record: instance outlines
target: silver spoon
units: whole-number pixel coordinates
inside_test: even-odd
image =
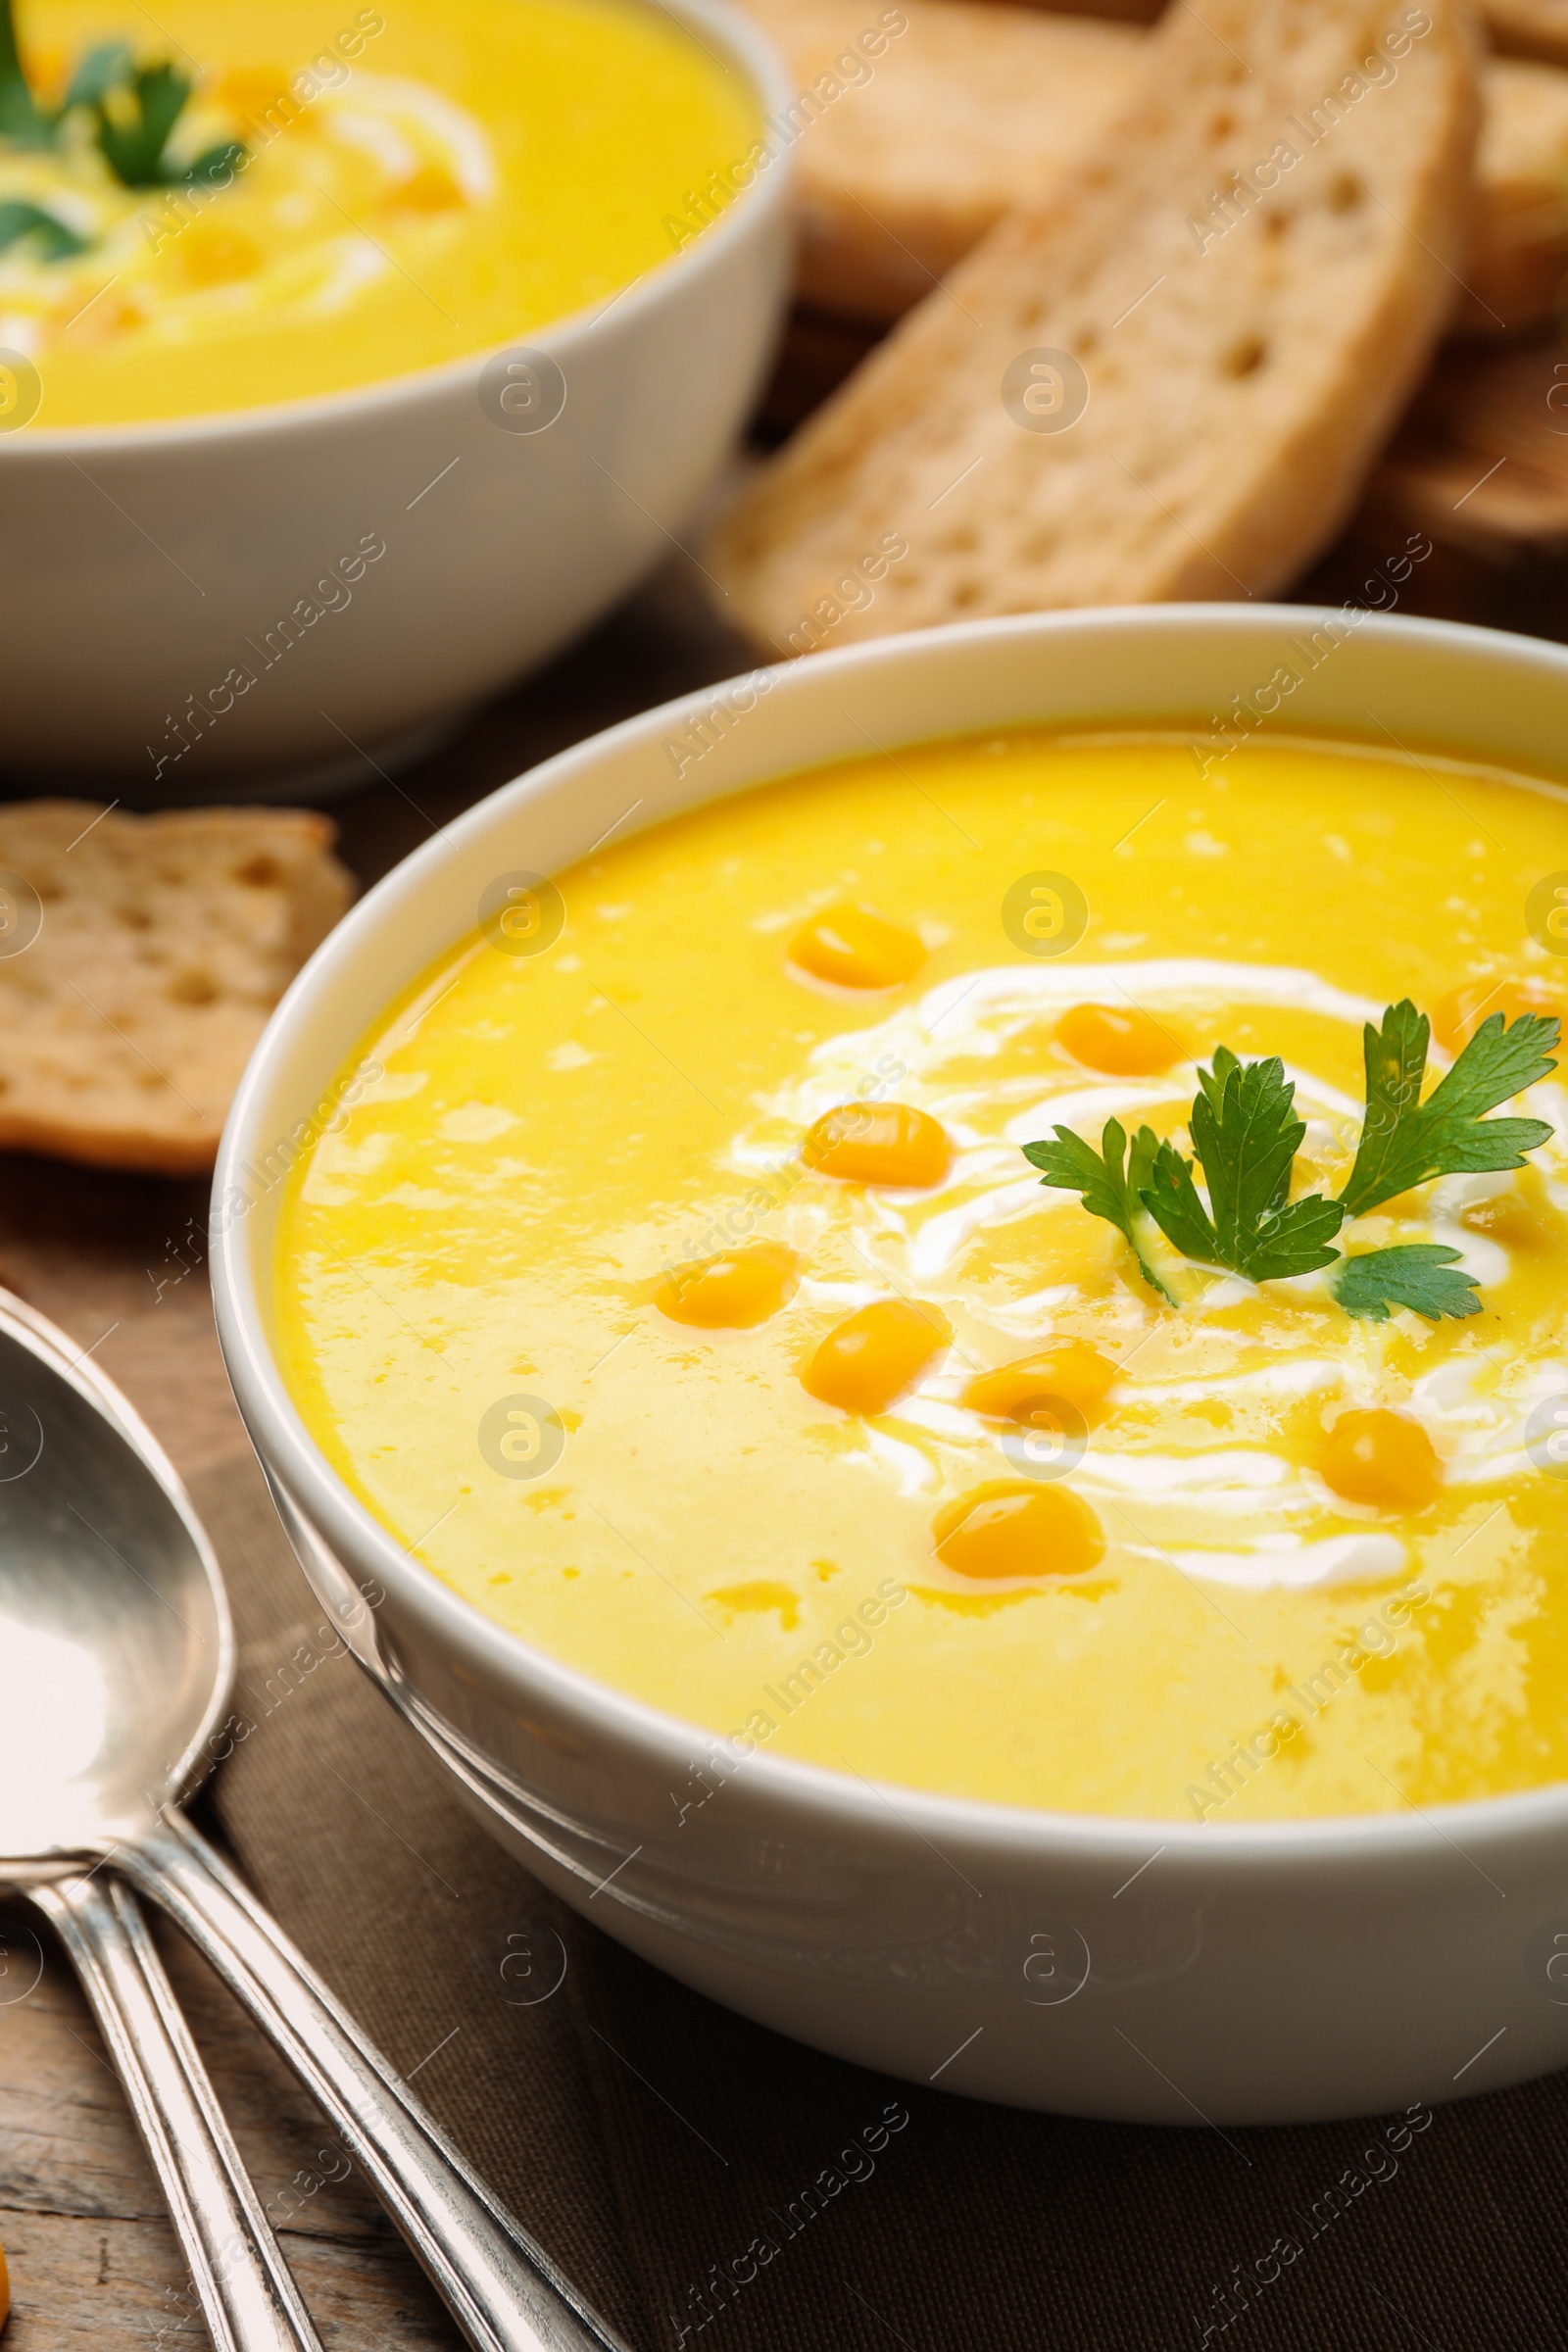
[[[83,1984],[159,2177],[216,2352],[322,2352],[318,2337],[221,2113],[131,1891],[106,1871],[41,1883],[30,1887],[31,1900],[50,1918]]]
[[[239,2154],[130,1889],[100,1868],[84,1871],[52,1860],[31,1866],[0,1860],[0,1872],[48,1917],[80,1980],[123,2086],[171,2214],[217,2352],[322,2352],[318,2337]],[[51,1411],[50,1425],[66,1442],[44,1467],[44,1408],[28,1381],[14,1381],[12,1352],[0,1340],[0,1784],[11,1791],[0,1819],[0,1854],[33,1834],[16,1829],[48,1793],[51,1778],[91,1747],[99,1729],[102,1678],[69,1639],[90,1598],[67,1565],[82,1544],[99,1545],[79,1504],[94,1508],[85,1490],[64,1505],[58,1482],[76,1449]],[[221,1588],[214,1585],[203,1624],[187,1626],[188,1638],[217,1651],[225,1685],[232,1668],[232,1635]],[[54,1627],[36,1625],[35,1607],[12,1613],[18,1592],[55,1586]],[[18,1307],[24,1333],[64,1348],[65,1341]],[[171,1533],[167,1518],[152,1539],[161,1545]]]
[[[199,1774],[226,1706],[234,1657],[218,1563],[171,1466],[121,1394],[48,1323],[0,1291],[0,1671],[12,1684],[0,1708],[0,1878],[34,1893],[104,1859],[172,1914],[267,2033],[334,2124],[476,2352],[622,2352],[626,2349],[504,2209],[238,1879],[178,1811],[177,1800]]]

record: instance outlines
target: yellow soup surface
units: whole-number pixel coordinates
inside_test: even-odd
[[[81,58],[99,43],[127,40],[140,67],[172,60],[196,85],[169,143],[172,166],[238,141],[244,167],[215,189],[123,185],[105,164],[89,112],[73,111],[55,147],[36,151],[0,138],[0,201],[36,204],[85,240],[85,250],[50,261],[30,236],[0,250],[0,344],[37,370],[39,425],[109,424],[240,409],[335,391],[422,368],[499,344],[609,298],[678,250],[728,203],[733,169],[755,142],[760,109],[743,75],[659,9],[630,0],[414,0],[324,16],[315,0],[162,0],[156,16],[107,0],[24,0],[18,29],[39,104],[56,105]]]
[[[1163,1305],[1114,1227],[1037,1180],[1020,1148],[1062,1125],[1098,1143],[1106,1117],[1183,1137],[1200,1062],[1218,1047],[1283,1060],[1303,1121],[1294,1191],[1338,1191],[1360,1129],[1363,1023],[1405,996],[1434,1017],[1436,1073],[1489,1010],[1555,1010],[1568,993],[1549,883],[1568,863],[1564,791],[1456,763],[1296,739],[1241,747],[1202,776],[1185,740],[1023,733],[910,748],[787,778],[617,840],[542,890],[498,876],[476,929],[375,1026],[339,1083],[343,1111],[288,1175],[274,1298],[283,1358],[304,1419],[340,1474],[398,1541],[484,1613],[560,1659],[727,1742],[951,1794],[1069,1810],[1211,1822],[1367,1812],[1521,1790],[1568,1775],[1568,1448],[1551,1400],[1568,1398],[1568,1100],[1553,1073],[1510,1106],[1553,1131],[1515,1172],[1442,1176],[1354,1221],[1351,1250],[1432,1241],[1459,1250],[1482,1306],[1467,1319],[1351,1318],[1319,1272],[1258,1285],[1163,1260],[1186,1302]]]

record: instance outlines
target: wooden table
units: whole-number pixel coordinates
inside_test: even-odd
[[[84,2004],[58,1955],[18,1907],[0,1910],[0,2237],[13,2263],[15,2307],[3,2352],[206,2344],[206,2337],[153,2179]],[[0,1159],[0,1280],[67,1330],[129,1395],[186,1476],[245,1446],[215,1340],[203,1259],[207,1186],[103,1175],[15,1156]],[[1544,403],[1553,368],[1547,352],[1536,364],[1504,355],[1463,401],[1464,431],[1444,414],[1418,419],[1375,486],[1359,528],[1301,586],[1304,598],[1354,598],[1366,561],[1415,518],[1446,544],[1417,576],[1408,609],[1568,637],[1568,444]],[[343,855],[368,884],[459,811],[538,759],[649,705],[750,665],[751,657],[707,613],[692,567],[678,563],[581,648],[477,718],[418,771],[339,804]],[[457,2346],[459,2337],[355,2174],[282,2234],[326,2346],[352,2352]],[[168,1963],[264,2199],[276,2195],[328,2136],[308,2099],[197,1959],[172,1936],[161,1937]],[[773,387],[780,428],[856,356],[853,340],[798,336]],[[1452,486],[1473,483],[1499,451],[1513,470],[1488,492],[1498,514]]]

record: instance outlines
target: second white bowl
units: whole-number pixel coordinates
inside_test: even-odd
[[[14,776],[84,782],[141,802],[307,797],[405,760],[457,714],[548,657],[626,592],[678,539],[742,425],[776,336],[789,270],[788,151],[745,187],[715,224],[612,302],[516,339],[545,360],[542,414],[565,393],[555,420],[533,431],[526,403],[499,409],[492,352],[347,393],[210,417],[97,429],[30,425],[0,437],[0,763]],[[790,95],[772,49],[727,0],[669,0],[668,11],[737,62],[770,116]]]

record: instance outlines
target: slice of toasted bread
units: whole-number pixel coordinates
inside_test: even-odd
[[[1475,164],[1480,198],[1474,245],[1463,273],[1467,289],[1454,323],[1466,335],[1490,335],[1543,322],[1551,317],[1568,266],[1568,73],[1555,65],[1495,59],[1485,68],[1483,126]]]
[[[208,809],[134,816],[73,800],[0,805],[0,1145],[113,1167],[184,1174],[210,1169],[231,1095],[269,1013],[302,961],[341,915],[350,896],[350,877],[329,852],[335,828],[318,814],[275,809]]]
[[[973,0],[905,0],[878,15],[861,0],[742,0],[748,12],[777,43],[798,85],[804,126],[793,150],[798,231],[797,291],[809,306],[841,315],[891,320],[919,301],[1004,211],[1042,191],[1051,172],[1090,144],[1104,120],[1125,103],[1144,36],[1134,27]]]
[[[889,323],[922,298],[1006,211],[1040,199],[1130,96],[1141,63],[1142,35],[1135,27],[982,0],[904,0],[892,14],[905,22],[873,59],[860,44],[869,20],[863,0],[741,0],[783,51],[808,114],[823,89],[838,88],[807,122],[793,149],[798,231],[796,289],[800,300],[818,313]],[[1470,337],[1511,331],[1548,318],[1568,262],[1568,74],[1550,66],[1497,61],[1484,70],[1476,241],[1462,273],[1467,288],[1455,324]]]
[[[1007,216],[756,478],[715,533],[707,562],[724,589],[726,613],[760,644],[788,652],[979,614],[1103,603],[1263,595],[1287,582],[1341,525],[1452,309],[1468,237],[1477,72],[1467,16],[1446,0],[1390,10],[1358,0],[1208,0],[1171,12],[1148,42],[1137,93],[1050,200]]]
[[[1551,60],[1568,64],[1568,0],[1481,0],[1481,15],[1494,47],[1506,54]],[[1065,4],[1067,14],[1116,18],[1147,23],[1158,16],[1163,5],[1174,5],[1176,0],[1021,0],[1021,5],[1053,11]]]

